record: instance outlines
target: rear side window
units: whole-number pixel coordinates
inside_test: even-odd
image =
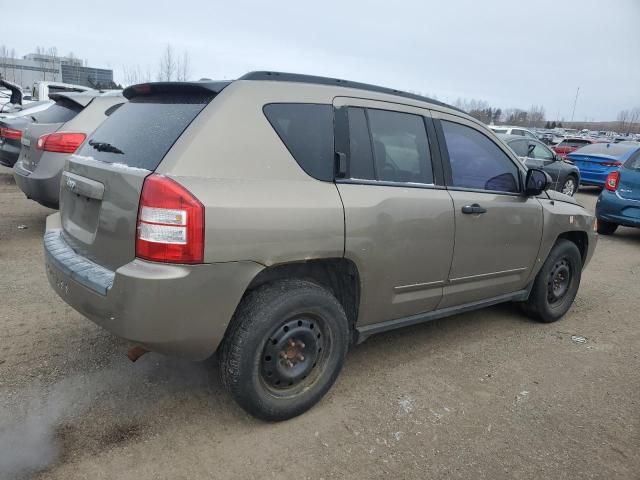
[[[334,147],[332,106],[320,104],[286,103],[264,105],[263,111],[269,122],[296,161],[305,172],[316,179],[326,181],[334,181]]]
[[[515,135],[524,136],[524,131],[522,130],[516,129],[512,129],[511,132],[512,135]]]
[[[200,113],[213,97],[210,93],[185,95],[175,94],[150,95],[135,97],[112,112],[84,144],[78,154],[90,157],[108,163],[120,163],[132,167],[154,171],[171,147],[193,120]]]
[[[637,152],[637,153],[624,163],[624,167],[628,169],[639,171],[640,171],[640,152]]]
[[[372,149],[364,108],[350,107],[348,109],[349,137],[349,177],[353,179],[376,180],[373,158]]]
[[[467,126],[447,121],[441,121],[447,147],[452,176],[453,186],[458,187],[503,192],[511,192],[515,193],[519,191],[518,169],[508,156],[492,141],[486,136],[474,129]]]
[[[77,114],[83,110],[82,106],[72,101],[65,98],[61,98],[48,108],[33,115],[38,123],[64,123],[74,118]]]
[[[417,115],[373,109],[367,109],[372,140],[376,171],[378,180],[384,181],[418,183],[433,184],[433,179],[428,142],[423,118]]]

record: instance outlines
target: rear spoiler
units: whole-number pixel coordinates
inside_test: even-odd
[[[22,105],[23,93],[21,87],[13,83],[3,79],[0,79],[0,86],[4,87],[11,91],[11,95],[10,98],[9,103],[16,105]]]
[[[156,82],[133,85],[123,90],[122,95],[129,100],[136,97],[163,94],[207,94],[214,95],[219,93],[232,82],[228,81],[197,81],[195,82]]]
[[[88,91],[86,92],[63,92],[53,93],[49,94],[49,98],[54,101],[57,101],[61,99],[65,99],[70,100],[82,107],[86,107],[95,97],[101,94],[97,91]]]

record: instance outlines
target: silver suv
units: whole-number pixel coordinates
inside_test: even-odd
[[[51,285],[68,304],[102,327],[149,350],[201,360],[217,352],[223,384],[242,407],[255,416],[270,420],[287,419],[308,410],[328,391],[338,375],[349,347],[373,334],[503,302],[520,302],[528,314],[542,322],[556,321],[569,310],[579,287],[581,272],[595,249],[594,218],[570,197],[546,189],[550,178],[542,170],[526,170],[513,152],[480,123],[459,110],[433,100],[385,88],[325,78],[270,72],[253,72],[233,82],[156,83],[133,86],[123,92],[129,101],[107,118],[66,163],[61,182],[60,213],[48,217],[44,240],[47,271]]]

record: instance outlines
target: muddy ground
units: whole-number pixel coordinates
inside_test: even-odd
[[[374,337],[352,350],[337,384],[320,404],[303,416],[284,423],[266,424],[248,416],[221,390],[214,361],[192,364],[149,353],[133,365],[124,357],[129,345],[92,324],[64,304],[50,288],[44,274],[41,241],[46,216],[53,212],[25,199],[4,169],[0,171],[0,478],[5,479],[232,479],[273,478],[534,479],[640,479],[640,230],[620,228],[613,237],[601,237],[593,260],[586,272],[574,307],[562,321],[548,325],[531,322],[507,304]],[[592,210],[598,193],[594,190],[582,190],[577,198]],[[571,336],[585,337],[582,344]]]

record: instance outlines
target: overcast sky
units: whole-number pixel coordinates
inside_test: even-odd
[[[640,106],[640,0],[541,0],[349,1],[319,0],[275,1],[186,1],[112,0],[109,5],[94,10],[87,1],[66,0],[58,13],[48,1],[11,2],[3,0],[0,43],[15,49],[18,57],[34,51],[36,46],[57,47],[59,54],[71,52],[88,61],[90,66],[113,68],[116,81],[122,81],[122,67],[138,65],[156,75],[162,50],[169,42],[179,54],[186,49],[191,57],[191,77],[233,78],[252,70],[279,70],[344,78],[429,94],[452,103],[459,97],[485,100],[494,106],[528,108],[533,104],[543,104],[548,119],[570,119],[577,86],[580,90],[575,115],[575,120],[614,120],[619,110]]]

